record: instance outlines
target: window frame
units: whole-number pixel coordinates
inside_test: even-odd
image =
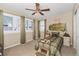
[[[40,20],[40,23],[39,24],[40,24],[40,30],[41,32],[44,32],[45,29],[45,20]],[[44,22],[43,24],[41,22]],[[43,27],[43,29],[41,29]],[[41,27],[41,26],[43,26]]]
[[[33,24],[33,19],[32,21],[32,19],[29,19],[25,18],[25,31],[28,32],[33,32],[33,25],[31,30],[29,30],[29,22],[28,24],[29,21]],[[26,27],[26,25],[27,26],[27,30]],[[27,22],[27,25],[26,24]]]
[[[16,33],[20,32],[20,26],[18,26],[18,30],[15,31],[13,28],[15,26],[12,26],[12,30],[8,31],[5,31],[4,29],[4,33]],[[18,17],[19,20],[17,21],[19,22],[18,25],[20,25],[20,17],[12,14],[7,13],[3,13],[3,16],[8,16],[14,18],[14,17]],[[12,20],[12,25],[13,23],[13,18]],[[4,23],[3,26],[4,28]]]

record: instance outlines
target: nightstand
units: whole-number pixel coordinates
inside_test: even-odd
[[[70,46],[71,44],[71,38],[69,34],[65,32],[63,36],[64,40],[64,45],[66,46]]]
[[[64,45],[66,46],[70,46],[71,45],[70,42],[71,44],[70,38],[71,37],[64,37]]]

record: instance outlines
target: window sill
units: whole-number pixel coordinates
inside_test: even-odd
[[[15,33],[20,33],[20,31],[4,31],[4,34]]]
[[[26,32],[34,32],[31,30],[26,30]]]

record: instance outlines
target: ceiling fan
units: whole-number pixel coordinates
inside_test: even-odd
[[[43,15],[45,14],[41,12],[46,11],[50,11],[49,7],[48,9],[40,9],[40,4],[39,3],[35,3],[36,7],[36,9],[35,10],[26,8],[26,10],[34,11],[35,12],[31,14],[33,15],[37,13],[41,13],[39,14]]]

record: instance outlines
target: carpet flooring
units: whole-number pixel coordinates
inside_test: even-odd
[[[5,50],[4,52],[5,56],[35,56],[35,49],[34,44],[35,46],[35,41],[33,39],[33,41],[23,44],[18,45],[14,47],[6,49]],[[71,47],[63,46],[61,50],[62,57],[63,56],[75,56],[76,54],[75,49]]]

